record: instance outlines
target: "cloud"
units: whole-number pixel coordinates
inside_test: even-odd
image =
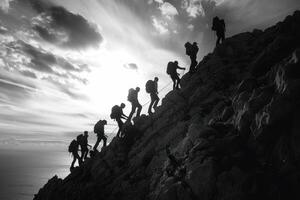
[[[2,26],[1,25],[0,23],[0,34],[6,34],[8,31],[8,29]]]
[[[25,42],[20,40],[6,43],[3,43],[4,49],[1,56],[1,48],[0,51],[0,57],[8,66],[8,71],[12,68],[18,71],[25,76],[33,78],[37,78],[35,71],[45,74],[50,74],[66,78],[72,78],[83,82],[80,78],[75,75],[70,73],[90,72],[89,66],[85,64],[74,64],[67,60],[69,58],[64,58],[60,56],[51,53],[45,50],[40,47],[36,47]],[[29,72],[26,68],[30,68]]]
[[[55,86],[56,86],[59,91],[67,95],[73,99],[80,100],[88,101],[89,99],[89,97],[75,90],[75,89],[72,84],[62,82],[57,78],[51,77],[53,76],[43,77],[42,79],[47,81],[51,83]]]
[[[16,82],[5,79],[2,79],[0,76],[0,93],[1,93],[0,97],[4,98],[6,101],[15,103],[17,102],[21,102],[30,97],[37,89],[31,86],[25,85],[21,83]]]
[[[9,3],[13,0],[1,0],[0,3],[0,8],[6,12],[8,12],[9,7]]]
[[[124,68],[136,71],[138,70],[138,68],[137,64],[133,63],[128,63],[130,64],[124,64]]]
[[[36,79],[37,77],[35,73],[27,70],[23,71],[19,71],[20,73],[21,74],[27,77],[33,78]]]
[[[169,31],[167,27],[168,27],[168,24],[162,20],[157,19],[156,17],[152,16],[152,24],[158,33],[162,35],[164,34],[168,34],[169,32]]]
[[[159,7],[160,11],[161,9],[162,15],[163,15],[169,18],[170,19],[175,16],[178,15],[178,11],[177,10],[172,4],[168,2],[166,2],[162,3]]]
[[[51,5],[43,2],[31,0],[32,7],[40,14],[33,19],[33,28],[39,35],[43,39],[48,42],[56,44],[58,46],[71,49],[84,49],[90,47],[98,47],[103,40],[102,35],[98,32],[96,28],[89,23],[85,18],[78,14],[74,14],[70,12],[63,7]]]

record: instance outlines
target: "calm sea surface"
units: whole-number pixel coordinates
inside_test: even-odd
[[[0,200],[32,200],[34,196],[43,185],[52,177],[56,174],[60,177],[65,177],[69,172],[69,165],[71,161],[71,157],[66,151],[62,150],[47,149],[37,150],[4,150],[0,149]]]

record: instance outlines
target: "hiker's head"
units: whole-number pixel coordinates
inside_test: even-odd
[[[157,78],[159,77],[155,77],[154,80],[156,82],[158,82],[159,79]]]
[[[103,124],[106,125],[107,125],[107,121],[105,120],[103,120]]]
[[[193,45],[197,45],[197,42],[193,42]]]
[[[121,103],[121,108],[125,108],[125,104],[123,103]]]
[[[191,42],[186,42],[184,46],[187,48],[188,46],[189,48],[190,43]]]
[[[87,136],[88,135],[88,131],[84,131],[84,135]]]
[[[140,88],[138,87],[136,87],[136,91],[139,92],[140,90]]]
[[[176,59],[174,62],[175,65],[178,65],[178,61]]]

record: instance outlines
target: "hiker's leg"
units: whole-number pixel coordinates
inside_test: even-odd
[[[171,77],[173,82],[173,90],[177,89],[176,88],[176,79],[173,77]]]
[[[103,134],[102,140],[103,138],[103,147],[106,147],[107,139]]]
[[[153,94],[150,94],[151,100],[148,110],[148,113],[151,114],[152,114],[152,107],[154,103],[155,99],[153,98]]]
[[[82,146],[81,148],[81,154],[80,158],[83,162],[84,161],[85,151],[85,150]]]
[[[83,156],[84,154],[82,161],[85,161],[87,157],[88,153],[88,149],[86,149],[88,148],[84,149],[84,153]]]
[[[74,167],[74,163],[75,165],[76,159],[74,153],[72,153],[73,160],[72,161],[70,169],[73,169]]]
[[[141,116],[140,115],[142,109],[142,105],[138,104],[137,107],[138,108],[137,112],[137,116]]]
[[[97,140],[93,148],[94,150],[95,151],[96,151],[99,144],[101,140],[102,139],[98,136],[97,135]]]
[[[177,81],[176,89],[179,89],[179,84],[181,88],[180,82],[180,78],[178,76],[176,77]]]
[[[119,128],[117,133],[117,137],[120,137],[120,135],[123,124],[122,120],[119,118],[116,119],[116,120]]]
[[[130,121],[132,117],[135,112],[136,107],[135,106],[132,102],[131,105],[132,103],[132,108],[130,113],[128,117],[129,122]]]
[[[220,44],[220,41],[221,37],[217,36],[216,46]]]
[[[197,57],[196,59],[197,56],[196,55],[192,55],[191,58],[191,65],[190,70],[192,73],[196,71],[195,70],[197,65]]]
[[[82,164],[82,161],[77,151],[76,153],[75,151],[74,156],[76,161],[77,158],[79,166]]]
[[[160,99],[159,98],[157,94],[154,95],[156,95],[154,100],[155,100],[153,107],[155,111],[156,107],[157,109],[157,105]]]
[[[225,39],[225,32],[222,32],[221,40],[222,42],[223,43]]]

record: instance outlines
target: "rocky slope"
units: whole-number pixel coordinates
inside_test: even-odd
[[[283,21],[268,29],[238,34],[228,39],[200,62],[195,75],[186,74],[182,79],[182,90],[168,93],[153,116],[143,116],[136,120],[133,126],[126,126],[126,138],[122,139],[114,138],[110,145],[80,168],[76,168],[70,175],[63,180],[53,177],[35,196],[34,200],[144,200],[192,200],[197,199],[206,200],[251,199],[300,199],[300,90],[300,48],[300,12],[298,11]],[[170,145],[170,154],[166,153],[166,145]]]

